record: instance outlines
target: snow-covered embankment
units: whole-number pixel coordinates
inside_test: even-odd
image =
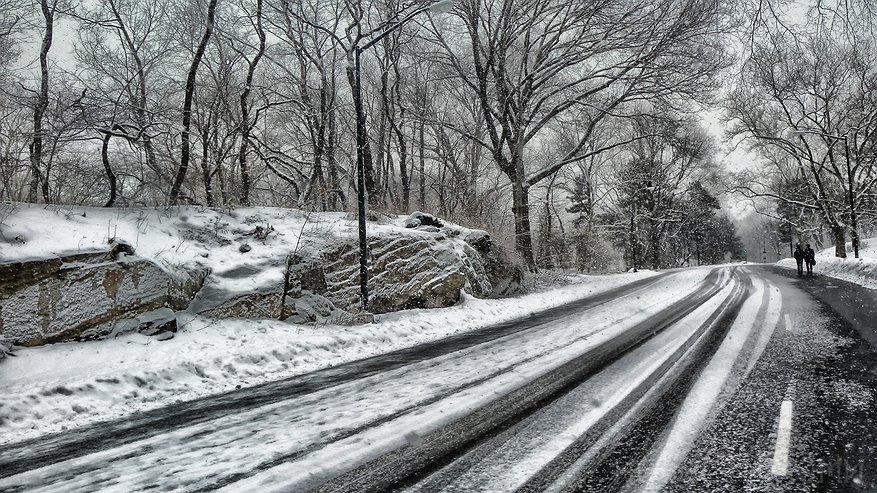
[[[872,289],[877,290],[877,237],[861,240],[859,258],[854,258],[853,250],[851,244],[846,244],[847,258],[839,258],[835,256],[835,250],[834,246],[816,253],[816,264],[813,272],[818,275],[824,275],[850,282]],[[778,266],[796,270],[796,264],[794,258],[787,258],[776,262]]]

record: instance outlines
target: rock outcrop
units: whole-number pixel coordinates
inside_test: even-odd
[[[44,260],[0,264],[0,330],[0,336],[18,345],[28,346],[77,339],[95,339],[112,333],[117,322],[126,320],[156,309],[166,306],[172,278],[154,263],[137,257],[121,256],[114,261],[110,252],[92,252]]]
[[[449,306],[459,301],[461,289],[466,289],[474,295],[482,297],[490,294],[492,287],[487,278],[483,261],[476,250],[463,241],[457,241],[442,233],[433,233],[416,230],[399,234],[371,236],[368,242],[370,256],[369,277],[369,309],[376,314],[411,308],[431,308]],[[289,268],[287,296],[294,298],[306,293],[324,298],[336,307],[355,310],[360,302],[358,243],[344,242],[320,251],[292,257]]]
[[[164,260],[161,265],[135,255],[134,248],[120,240],[111,242],[107,250],[31,261],[0,262],[0,341],[25,346],[67,341],[96,339],[136,331],[162,339],[172,337],[176,329],[176,312],[184,311],[212,318],[272,318],[298,323],[343,323],[369,319],[370,315],[360,313],[359,246],[356,237],[327,235],[301,245],[285,245],[282,233],[270,226],[240,235],[241,240],[254,241],[252,248],[244,253],[229,239],[201,237],[216,230],[194,229],[191,240],[215,245],[219,262],[208,249],[199,258],[175,265]],[[383,225],[369,229],[369,312],[384,313],[405,309],[446,307],[459,302],[462,289],[477,297],[503,296],[518,289],[522,270],[508,261],[509,256],[493,243],[487,232],[459,227],[418,211],[405,221],[406,228]],[[247,261],[237,261],[237,254]]]

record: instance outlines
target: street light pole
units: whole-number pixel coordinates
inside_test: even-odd
[[[367,135],[366,130],[366,124],[362,100],[361,69],[361,55],[365,51],[421,13],[429,11],[439,13],[449,12],[454,7],[456,0],[438,0],[417,9],[403,17],[390,23],[378,34],[373,35],[368,41],[361,45],[357,42],[352,48],[354,57],[354,82],[353,86],[356,128],[357,193],[360,266],[360,298],[362,311],[367,313],[369,300],[368,285],[368,251],[366,227],[366,200],[364,160]]]
[[[361,86],[361,68],[360,61],[362,50],[357,45],[354,49],[354,99],[356,127],[357,165],[357,190],[358,212],[358,224],[360,263],[360,298],[362,311],[366,313],[368,306],[368,260],[367,255],[368,251],[366,229],[366,207],[365,184],[364,156],[365,138],[365,127]]]

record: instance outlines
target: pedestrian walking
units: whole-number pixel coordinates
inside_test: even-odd
[[[816,263],[814,250],[811,248],[810,244],[806,244],[806,247],[804,251],[804,258],[807,268],[807,275],[812,277],[813,273],[813,267]]]
[[[797,265],[797,270],[798,276],[802,276],[803,274],[804,251],[802,249],[800,244],[797,244],[793,254],[795,260]]]

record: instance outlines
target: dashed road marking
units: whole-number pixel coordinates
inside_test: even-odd
[[[791,331],[792,329],[792,324],[790,316],[787,312],[784,316],[785,326],[785,327],[787,331]]]
[[[791,438],[792,420],[792,413],[793,405],[791,400],[784,400],[781,405],[779,423],[772,468],[772,474],[779,476],[786,476],[788,472],[789,456],[789,450]]]

